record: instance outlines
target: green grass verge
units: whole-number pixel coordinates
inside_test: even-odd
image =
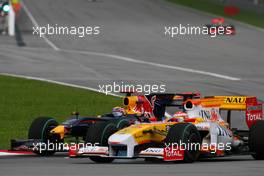
[[[13,138],[26,138],[28,129],[33,119],[39,116],[48,116],[55,117],[60,122],[67,119],[73,111],[77,110],[82,115],[99,115],[111,111],[112,106],[121,105],[121,99],[116,97],[106,95],[91,91],[54,84],[44,82],[12,77],[0,75],[0,149],[9,149],[9,140]]]
[[[167,0],[167,1],[185,6],[202,11],[208,12],[213,14],[218,15],[225,17],[227,17],[256,26],[263,28],[264,28],[264,14],[258,14],[254,12],[250,11],[241,10],[239,14],[233,17],[226,16],[224,13],[224,6],[220,4],[217,4],[211,1],[207,0]]]

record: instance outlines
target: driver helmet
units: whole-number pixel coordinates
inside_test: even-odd
[[[188,119],[188,114],[184,112],[180,111],[176,112],[173,116],[173,118],[178,119],[179,122],[183,122],[187,117]]]
[[[125,115],[126,113],[125,114],[125,109],[121,107],[115,107],[112,109],[112,113],[114,117],[120,117]]]

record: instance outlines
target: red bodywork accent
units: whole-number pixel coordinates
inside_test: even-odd
[[[184,160],[184,150],[180,148],[176,147],[178,148],[173,147],[173,145],[170,147],[168,147],[164,148],[163,155],[163,160],[166,161],[177,161]]]
[[[255,125],[256,121],[264,119],[263,118],[263,116],[262,103],[258,103],[256,97],[251,97],[253,98],[247,98],[246,101],[246,120],[247,126],[250,128],[254,123]]]
[[[0,150],[0,154],[2,152],[6,153],[15,154],[26,154],[24,155],[31,154],[35,154],[33,152],[29,151],[18,151],[4,150]]]
[[[157,118],[156,117],[152,117],[148,119],[152,122],[157,122]]]
[[[69,146],[68,156],[71,157],[76,157],[77,156],[77,152],[79,148],[79,146],[80,145],[77,144]]]
[[[224,18],[213,18],[211,22],[213,23],[211,24],[222,24],[226,21],[225,20]]]
[[[120,144],[120,142],[111,141],[110,143],[109,141],[109,144],[114,145]]]
[[[231,32],[230,36],[231,35],[235,35],[236,33],[235,29],[233,28],[230,30]]]
[[[141,96],[136,96],[138,97],[138,101],[136,107],[134,109],[135,112],[139,112],[147,116],[149,116],[150,119],[152,117],[155,118],[153,111],[154,110],[154,106],[155,96],[153,96],[151,102],[149,101],[145,95],[139,95]]]
[[[96,120],[84,120],[80,122],[83,123],[92,123],[93,124],[97,122]]]
[[[185,117],[184,122],[195,122],[197,120],[194,118],[186,118]]]

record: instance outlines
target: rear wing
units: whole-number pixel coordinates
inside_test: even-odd
[[[236,110],[245,111],[245,116],[247,125],[249,128],[258,120],[262,120],[263,118],[263,110],[262,103],[258,102],[257,97],[251,96],[215,96],[211,97],[206,97],[209,99],[213,99],[216,101],[215,102],[219,103],[219,109],[222,110],[228,110],[228,118],[227,120],[229,124],[231,121],[231,110]]]
[[[201,96],[200,92],[185,92],[181,93],[170,93],[172,94],[166,93],[161,93],[151,94],[147,96],[149,100],[150,99],[153,97],[155,97],[155,102],[159,104],[161,106],[183,106],[183,102],[184,102],[189,99],[197,99],[201,98]]]
[[[253,97],[249,96],[216,96],[212,97],[219,101],[220,105],[220,109],[227,110],[241,110],[243,111],[247,109],[247,101],[248,103],[250,102],[256,104],[257,102],[257,98],[252,96]]]

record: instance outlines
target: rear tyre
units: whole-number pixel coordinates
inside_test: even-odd
[[[54,143],[58,142],[56,137],[50,134],[50,130],[57,126],[58,126],[58,122],[54,119],[50,117],[37,117],[32,123],[29,129],[28,134],[28,139],[36,139],[41,141],[41,142],[46,144],[46,148],[48,147],[47,145],[48,141],[50,143]],[[34,151],[34,153],[35,153],[42,156],[48,156],[52,155],[57,151],[43,150],[41,152],[39,151]]]
[[[249,133],[249,147],[251,152],[253,152],[252,157],[257,160],[264,160],[264,142],[263,138],[264,130],[264,121],[258,121],[253,125],[251,127]]]
[[[129,126],[130,126],[130,122],[129,121],[125,119],[120,119],[122,120],[118,120],[116,123],[116,127],[119,131],[120,130]]]
[[[187,145],[188,144],[194,143],[195,144],[201,144],[201,138],[199,133],[197,129],[193,124],[189,123],[178,123],[180,124],[176,124],[170,127],[169,131],[165,140],[165,143],[170,144],[174,143],[175,144],[180,144],[180,142]],[[199,156],[200,152],[199,147],[193,147],[193,149],[189,149],[187,148],[184,152],[184,162],[189,163],[191,163],[197,160]]]
[[[117,131],[116,124],[109,122],[98,122],[90,126],[87,132],[86,139],[86,144],[89,144],[87,143],[94,145],[97,143],[97,145],[102,146],[108,146],[108,138]],[[90,156],[89,158],[93,161],[99,163],[111,163],[114,159],[115,158],[111,158],[96,156]]]

